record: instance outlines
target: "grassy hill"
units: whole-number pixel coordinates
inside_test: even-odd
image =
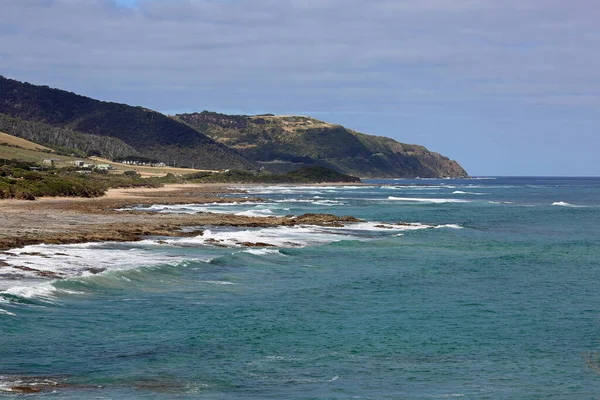
[[[0,130],[51,148],[64,155],[74,154],[80,157],[95,155],[114,160],[134,156],[158,160],[170,165],[207,170],[258,170],[261,166],[272,172],[288,172],[304,166],[324,166],[345,174],[364,177],[460,177],[468,175],[458,163],[418,145],[403,144],[392,139],[363,134],[341,126],[302,116],[279,116],[269,115],[255,116],[229,115],[207,112],[169,116],[144,108],[96,100],[65,91],[21,82],[0,76]]]
[[[216,142],[194,129],[162,114],[145,108],[95,100],[66,91],[28,84],[0,76],[0,113],[24,121],[34,122],[84,133],[117,138],[133,148],[142,155],[182,166],[194,166],[203,169],[224,169],[228,168],[251,169],[257,167],[234,150]]]
[[[17,160],[22,162],[35,164],[37,166],[45,166],[44,160],[52,160],[51,166],[58,168],[73,167],[73,162],[77,160],[81,160],[88,164],[108,164],[112,166],[111,174],[121,174],[125,171],[134,171],[143,177],[162,177],[166,175],[171,174],[178,176],[195,173],[218,172],[214,170],[194,169],[190,168],[160,167],[155,167],[139,165],[129,165],[94,156],[86,157],[77,157],[57,154],[54,150],[20,138],[0,132],[0,166],[11,162],[11,160]]]
[[[401,143],[389,138],[363,134],[337,125],[302,116],[275,116],[271,115],[255,116],[227,115],[209,112],[187,114],[177,114],[174,118],[187,124],[219,142],[236,150],[248,158],[274,171],[288,171],[302,165],[321,165],[333,168],[343,173],[365,177],[457,177],[468,176],[465,170],[457,163],[435,152],[431,152],[422,146]]]
[[[55,151],[49,148],[27,140],[7,134],[3,132],[0,132],[0,146],[4,146],[15,147],[23,149],[52,153]]]

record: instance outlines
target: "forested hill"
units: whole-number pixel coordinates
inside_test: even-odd
[[[201,113],[179,114],[173,117],[187,124],[210,137],[238,151],[250,160],[257,162],[272,170],[281,171],[291,170],[302,165],[319,165],[326,166],[347,174],[364,177],[463,177],[468,176],[465,170],[456,162],[418,145],[404,144],[389,138],[363,134],[337,125],[302,116],[283,116],[265,115],[259,116],[225,115],[206,111]]]
[[[182,166],[210,169],[254,169],[255,165],[246,159],[236,151],[216,142],[189,126],[152,110],[116,103],[100,101],[66,91],[24,83],[0,76],[0,113],[26,121],[40,122],[54,127],[67,128],[74,131],[104,136],[116,137],[135,149],[142,155]]]
[[[458,163],[421,146],[400,143],[390,138],[367,135],[333,124],[307,117],[263,115],[259,116],[227,115],[210,112],[177,115],[172,117],[144,108],[97,100],[62,90],[20,82],[0,76],[0,124],[6,132],[48,145],[78,149],[86,153],[98,153],[109,158],[130,155],[142,156],[178,166],[212,170],[221,169],[255,170],[260,167],[273,172],[288,172],[303,166],[324,166],[349,175],[364,177],[463,177],[468,175]],[[94,140],[85,134],[115,138],[120,140]]]

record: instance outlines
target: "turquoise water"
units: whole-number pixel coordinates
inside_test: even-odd
[[[71,399],[79,398],[186,399],[419,399],[452,398],[498,399],[592,399],[600,397],[600,377],[586,365],[584,354],[600,349],[600,178],[501,178],[473,180],[420,180],[368,181],[376,186],[318,187],[254,186],[247,195],[269,199],[259,204],[159,206],[150,208],[158,212],[223,212],[256,215],[283,215],[309,212],[353,215],[370,222],[339,228],[300,227],[296,228],[240,229],[203,227],[204,235],[190,238],[152,238],[136,243],[106,243],[65,246],[32,246],[0,256],[5,263],[61,273],[66,280],[40,280],[9,267],[0,268],[0,397]],[[7,389],[18,384],[37,385],[45,390],[32,395],[16,395]],[[265,242],[277,247],[247,249],[236,244],[241,241]],[[221,241],[217,247],[206,239]]]

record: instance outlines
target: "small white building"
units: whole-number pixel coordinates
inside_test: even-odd
[[[110,170],[112,169],[112,165],[108,164],[100,164],[96,165],[96,168],[100,170]]]
[[[84,167],[85,163],[83,160],[75,160],[74,162],[73,160],[73,165],[82,167],[83,165]]]

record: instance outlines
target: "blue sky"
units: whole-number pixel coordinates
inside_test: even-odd
[[[15,79],[57,87],[100,99],[138,105],[168,113],[209,110],[244,114],[264,113],[308,115],[372,134],[391,137],[402,142],[421,144],[460,162],[471,175],[600,175],[600,59],[599,2],[595,0],[369,0],[91,0],[19,0],[0,3],[0,74]]]

